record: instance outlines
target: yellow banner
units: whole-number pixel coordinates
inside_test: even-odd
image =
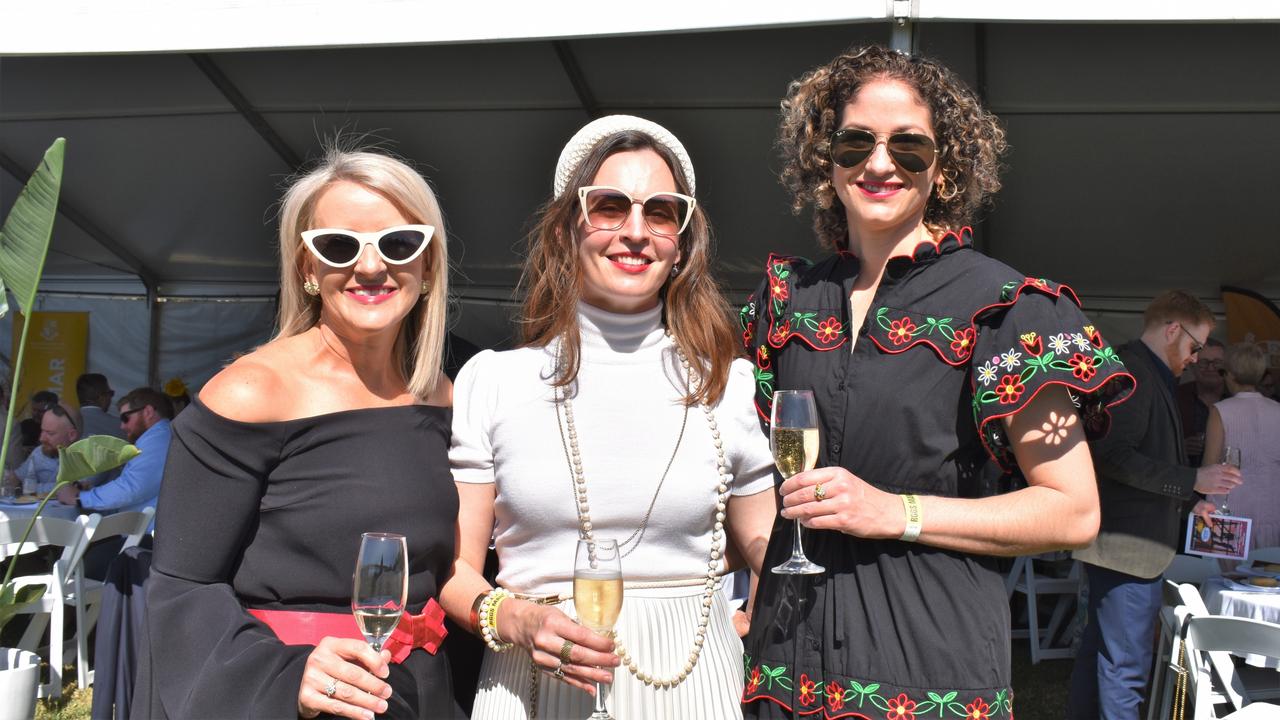
[[[32,393],[46,389],[55,392],[66,405],[78,409],[79,403],[75,393],[75,380],[86,371],[89,330],[89,312],[40,312],[32,313],[33,323],[28,335],[19,386],[15,391],[20,413],[25,416]],[[19,313],[14,313],[12,349],[16,354],[25,317]]]

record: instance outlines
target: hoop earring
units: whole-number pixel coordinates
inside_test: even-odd
[[[941,182],[938,186],[938,196],[940,200],[949,201],[957,196],[959,189],[957,184],[950,178],[944,175]]]
[[[319,287],[318,283],[311,279],[307,279],[302,286],[303,291],[310,296],[318,296],[319,292]]]

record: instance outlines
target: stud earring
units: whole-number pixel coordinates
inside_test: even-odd
[[[428,295],[430,291],[430,283],[424,279],[421,283],[420,290],[420,294],[424,296]]]
[[[319,292],[319,287],[318,283],[311,279],[307,279],[302,286],[303,291],[311,296],[318,296]]]
[[[673,264],[670,271],[670,276],[673,278],[677,276],[680,272],[680,268],[678,264]]]

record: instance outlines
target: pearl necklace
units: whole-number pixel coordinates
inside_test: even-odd
[[[696,666],[706,639],[714,596],[718,582],[718,571],[723,550],[724,529],[729,491],[729,468],[714,414],[709,404],[704,399],[700,404],[709,426],[717,453],[718,480],[715,518],[699,621],[689,656],[681,671],[668,678],[660,678],[639,668],[622,642],[615,637],[615,651],[629,671],[643,683],[660,688],[673,688],[681,684]],[[557,407],[564,407],[565,423],[561,427],[563,443],[566,431],[571,457],[570,466],[573,477],[581,537],[593,542],[593,526],[590,520],[586,481],[583,471],[571,400],[566,393],[556,390]],[[668,330],[665,335],[672,340],[678,358],[686,374],[688,387],[696,392],[700,379],[695,377],[692,366],[680,346]]]

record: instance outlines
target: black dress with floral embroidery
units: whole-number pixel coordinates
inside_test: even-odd
[[[1046,385],[1064,385],[1072,392],[1089,435],[1105,432],[1109,407],[1132,393],[1133,379],[1083,314],[1071,288],[1024,275],[973,250],[969,229],[890,260],[855,343],[850,335],[848,298],[860,266],[857,257],[842,253],[815,264],[797,258],[770,256],[766,280],[741,312],[745,342],[756,363],[757,409],[766,424],[774,389],[813,390],[822,424],[819,466],[841,466],[888,492],[976,498],[1010,490],[1018,471],[999,419],[1018,412]],[[805,550],[827,572],[812,577],[764,574],[746,648],[745,714],[749,717],[894,718],[1012,717],[1008,602],[994,559],[893,540],[864,540],[833,531],[805,531]],[[772,567],[789,557],[795,523],[777,519],[764,566]]]

